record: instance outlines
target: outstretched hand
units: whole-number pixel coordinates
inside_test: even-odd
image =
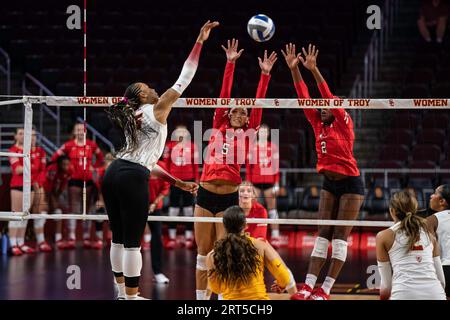
[[[305,57],[303,58],[299,53],[298,58],[302,63],[305,68],[311,71],[313,71],[317,66],[317,57],[319,52],[318,48],[316,51],[316,47],[309,44],[308,49],[308,53],[303,46],[302,51]]]
[[[176,184],[177,187],[185,191],[189,192],[195,196],[197,195],[197,190],[198,192],[199,185],[193,182],[187,182],[179,180]]]
[[[238,51],[238,40],[237,40],[233,38],[230,43],[230,40],[227,41],[227,47],[223,46],[224,45],[221,46],[224,51],[225,51],[227,59],[229,62],[234,63],[240,57],[244,50],[245,49],[242,49]]]
[[[263,60],[259,57],[258,56],[259,65],[263,74],[270,74],[270,72],[273,66],[277,59],[277,54],[274,52],[271,53],[269,57],[267,57],[267,50],[265,50]]]
[[[295,44],[290,43],[286,45],[286,51],[281,50],[282,53],[289,68],[292,69],[293,69],[298,66],[298,65],[300,61],[296,54],[296,49]]]
[[[209,19],[202,27],[200,30],[199,37],[198,35],[197,42],[202,43],[207,40],[210,34],[211,29],[212,29],[218,26],[219,24],[220,23],[216,21],[212,22],[211,23]]]

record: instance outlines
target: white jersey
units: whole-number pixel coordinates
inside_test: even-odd
[[[138,131],[137,135],[138,143],[138,147],[133,153],[120,151],[117,156],[118,158],[133,162],[138,163],[146,167],[150,170],[152,170],[163,152],[167,136],[167,124],[164,125],[157,121],[153,113],[154,105],[149,104],[145,104],[136,111],[142,111],[143,113],[141,128]],[[128,142],[128,136],[127,139],[127,144]]]
[[[393,271],[391,296],[390,299],[395,300],[446,300],[445,292],[440,282],[437,277],[433,259],[433,243],[426,233],[422,230],[420,234],[420,239],[415,245],[414,250],[408,251],[408,238],[405,233],[398,230],[400,226],[400,221],[390,228],[395,233],[395,240],[391,248],[388,252]]]
[[[436,233],[440,247],[440,253],[442,265],[450,265],[450,210],[445,210],[434,214],[437,219],[438,223],[437,230],[436,228]]]

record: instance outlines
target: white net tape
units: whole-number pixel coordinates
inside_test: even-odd
[[[315,109],[319,108],[328,109],[334,108],[357,109],[450,109],[449,99],[445,98],[441,99],[308,99],[279,99],[275,98],[269,99],[241,98],[185,98],[177,100],[173,108],[224,108],[235,107],[281,109]],[[5,152],[0,152],[0,156],[15,156],[24,158],[24,181],[23,204],[25,209],[30,207],[30,190],[31,186],[30,165],[31,134],[33,110],[31,105],[44,103],[50,106],[106,107],[118,102],[123,98],[119,97],[69,97],[47,96],[24,96],[19,99],[0,101],[0,105],[25,104],[24,155]],[[310,219],[247,219],[248,223],[303,225],[357,226],[362,227],[389,227],[394,223],[387,221],[320,220]],[[41,219],[63,220],[67,219],[88,220],[108,220],[107,215],[65,214],[32,214],[26,209],[22,212],[0,212],[0,220],[18,220]],[[221,217],[183,217],[149,216],[147,221],[178,222],[200,222],[219,223],[223,221]]]

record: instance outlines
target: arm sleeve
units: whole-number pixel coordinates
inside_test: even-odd
[[[297,93],[298,98],[303,99],[310,99],[310,97],[308,89],[304,81],[302,80],[299,82],[294,84],[295,89]],[[318,113],[313,109],[303,109],[305,115],[308,121],[314,126],[320,119]]]
[[[224,72],[223,80],[220,94],[220,98],[231,98],[231,91],[233,83],[235,64],[233,63],[227,62]],[[227,108],[217,108],[215,111],[213,121],[213,127],[218,129],[222,124],[227,118],[226,116]]]
[[[341,121],[345,121],[343,122],[348,125],[350,122],[350,117],[346,111],[342,108],[337,109],[332,107],[331,111],[334,117],[341,122]],[[323,82],[317,85],[323,99],[336,99],[339,97],[334,96],[331,92],[326,81]]]
[[[260,79],[258,85],[256,94],[256,98],[260,98],[262,99],[266,97],[269,82],[271,77],[270,74],[268,75],[261,73]],[[262,108],[253,108],[251,111],[249,122],[249,128],[259,129],[260,123],[261,125],[262,112]]]
[[[378,268],[380,275],[381,279],[380,290],[380,298],[381,300],[385,300],[389,299],[391,293],[392,283],[392,270],[390,262],[382,262],[378,261]]]
[[[179,77],[175,83],[171,88],[181,95],[191,82],[195,74],[197,69],[201,51],[202,49],[202,44],[197,42],[196,42],[187,59],[184,64],[181,72]]]
[[[436,273],[437,277],[445,291],[446,284],[445,279],[445,277],[441,261],[440,256],[435,256],[437,257],[433,257],[435,269],[436,269]]]
[[[267,266],[270,272],[274,277],[281,288],[289,289],[295,286],[296,284],[295,280],[292,273],[284,264],[280,259],[275,259],[271,261],[270,261]]]

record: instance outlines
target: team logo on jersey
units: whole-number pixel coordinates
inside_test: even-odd
[[[416,256],[416,261],[419,263],[423,262],[422,261],[422,256]]]

